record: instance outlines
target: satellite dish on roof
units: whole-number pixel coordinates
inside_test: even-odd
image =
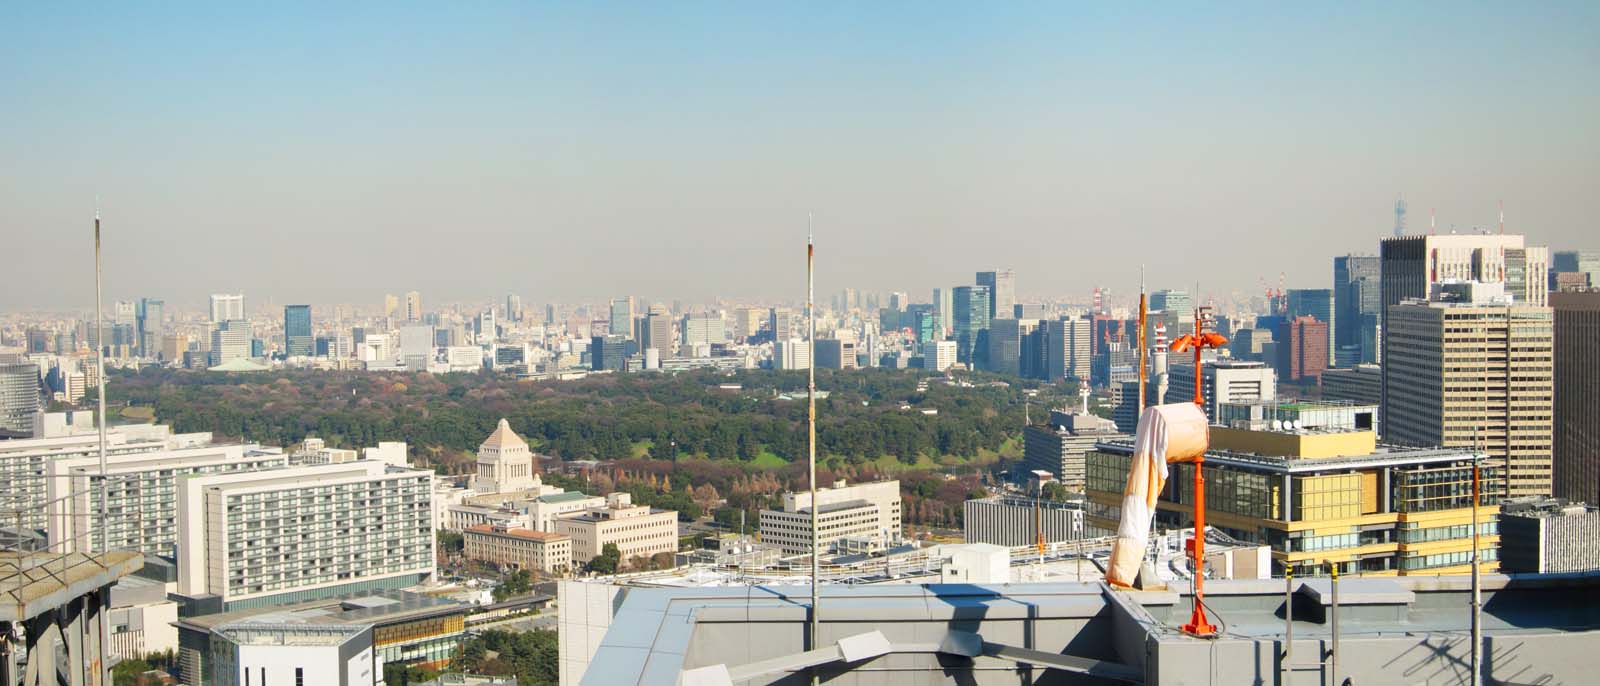
[[[1271,425],[1271,426],[1274,431],[1278,431],[1283,430],[1284,426],[1282,421],[1277,419],[1273,419]]]

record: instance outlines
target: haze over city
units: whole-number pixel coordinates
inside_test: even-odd
[[[198,308],[207,292],[247,292],[258,302],[366,302],[414,288],[438,302],[522,293],[538,301],[636,293],[656,299],[798,298],[806,212],[816,212],[821,289],[923,290],[969,279],[975,264],[1017,269],[1024,297],[1085,296],[1097,284],[1132,294],[1141,262],[1157,287],[1247,290],[1286,271],[1290,288],[1327,280],[1326,255],[1369,251],[1390,231],[1395,198],[1407,197],[1413,233],[1436,207],[1440,233],[1493,227],[1503,199],[1509,228],[1542,245],[1574,245],[1594,235],[1600,158],[1600,10],[1594,3],[1548,3],[1532,14],[1512,5],[1284,6],[1263,3],[1183,8],[873,5],[530,7],[506,3],[451,7],[277,5],[251,8],[202,4],[93,7],[16,3],[0,9],[0,233],[13,256],[0,308],[87,308],[92,302],[89,222],[97,195],[106,219],[107,297],[157,296]]]

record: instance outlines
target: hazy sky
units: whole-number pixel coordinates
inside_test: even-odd
[[[90,216],[97,193],[106,219],[107,299],[149,295],[198,305],[209,292],[243,291],[255,301],[377,301],[384,292],[422,291],[426,302],[522,295],[529,302],[631,293],[655,299],[801,296],[806,211],[816,212],[819,289],[909,290],[922,301],[931,287],[970,282],[977,268],[1015,268],[1022,297],[1085,293],[1096,284],[1131,293],[1142,261],[1154,287],[1250,288],[1287,270],[1289,286],[1326,286],[1334,253],[1376,250],[1399,192],[1412,202],[1411,225],[1424,230],[1433,205],[1441,228],[1491,226],[1503,198],[1511,228],[1556,248],[1600,246],[1600,3],[1191,3],[1152,9],[1008,3],[627,3],[427,3],[419,7],[269,3],[105,4],[10,2],[0,8],[0,309],[92,305]]]

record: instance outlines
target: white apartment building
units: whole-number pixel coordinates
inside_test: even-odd
[[[64,434],[37,438],[0,441],[0,482],[6,485],[0,495],[0,509],[14,510],[21,515],[21,526],[27,529],[47,529],[48,467],[54,460],[98,456],[98,432],[79,433],[67,427]],[[108,428],[107,433],[107,460],[115,456],[138,454],[209,445],[212,437],[210,433],[173,434],[166,425],[127,425]],[[47,416],[42,423],[48,426],[64,426]],[[19,523],[14,520],[6,525],[15,526]]]
[[[106,518],[100,518],[101,486],[98,456],[84,456],[53,460],[47,467],[47,540],[53,552],[100,552],[100,526],[107,526],[107,543],[112,550],[137,550],[144,553],[172,557],[177,539],[177,482],[191,475],[254,471],[288,466],[288,457],[279,449],[250,445],[212,446],[108,456],[105,482]]]
[[[380,462],[362,462],[298,467],[264,471],[195,476],[179,481],[178,538],[188,544],[178,548],[179,594],[198,611],[225,611],[311,600],[360,591],[407,587],[423,581],[435,572],[435,542],[432,505],[433,472],[425,470],[396,468]]]
[[[833,549],[845,538],[868,541],[879,546],[888,546],[902,539],[901,499],[897,479],[851,486],[840,480],[834,488],[818,489],[818,524],[817,547],[822,551]],[[811,496],[809,492],[784,493],[782,510],[761,510],[760,515],[761,541],[779,546],[786,555],[802,555],[811,553]]]
[[[554,521],[560,517],[605,507],[607,499],[597,496],[591,496],[578,492],[559,492],[537,496],[521,503],[521,509],[530,528],[536,531],[549,532],[554,530]]]
[[[677,552],[677,512],[633,505],[628,493],[612,493],[606,497],[606,506],[555,519],[553,523],[554,532],[572,538],[572,558],[575,564],[583,564],[598,556],[607,544],[615,544],[621,553],[621,560],[626,563],[635,557],[648,558],[660,552]]]

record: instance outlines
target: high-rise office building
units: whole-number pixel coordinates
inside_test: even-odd
[[[1367,349],[1363,342],[1369,339],[1376,341],[1378,323],[1381,313],[1382,302],[1380,288],[1380,260],[1377,256],[1363,255],[1347,255],[1334,258],[1334,278],[1333,285],[1334,313],[1332,322],[1334,355],[1333,363],[1339,367],[1351,367],[1357,364],[1375,363],[1378,358],[1377,348]]]
[[[976,369],[984,367],[992,306],[990,289],[986,286],[959,286],[952,289],[952,323],[953,337],[957,344],[957,361]]]
[[[1303,316],[1313,317],[1328,328],[1328,339],[1325,343],[1327,350],[1325,356],[1329,366],[1334,362],[1335,348],[1333,341],[1334,330],[1337,324],[1334,292],[1330,289],[1290,289],[1287,293],[1288,310],[1287,315],[1290,320]]]
[[[506,295],[506,301],[504,317],[506,321],[514,322],[518,322],[522,320],[523,306],[520,295],[512,294]]]
[[[858,367],[857,356],[857,347],[855,341],[836,339],[818,339],[815,343],[815,363],[818,368],[835,369],[853,369]]]
[[[602,370],[621,371],[626,370],[626,355],[627,337],[613,334],[605,336],[592,336],[590,350],[591,369],[598,371]]]
[[[396,296],[392,294],[386,294],[384,300],[384,316],[389,322],[393,322],[403,314],[400,304],[400,299]]]
[[[473,333],[478,344],[491,343],[498,340],[500,327],[497,321],[495,310],[491,307],[479,313],[473,323]]]
[[[38,364],[29,362],[0,364],[0,433],[9,433],[18,436],[32,436],[34,417],[41,409],[41,378]]]
[[[400,358],[405,364],[408,370],[419,371],[424,371],[434,355],[434,327],[424,324],[402,326],[399,331],[399,346]]]
[[[411,322],[421,321],[423,314],[422,304],[421,300],[420,293],[416,291],[412,291],[405,294],[405,320]]]
[[[1176,318],[1174,321],[1192,320],[1192,310],[1190,294],[1186,291],[1165,289],[1152,292],[1148,302],[1148,310],[1173,313]]]
[[[1380,284],[1381,306],[1378,333],[1383,339],[1389,335],[1391,308],[1408,299],[1428,299],[1434,284],[1449,281],[1470,281],[1505,284],[1505,291],[1516,303],[1543,307],[1548,304],[1548,247],[1525,247],[1525,237],[1520,235],[1451,234],[1382,239],[1380,246]],[[1521,264],[1517,271],[1507,268],[1512,261]],[[1386,380],[1384,392],[1386,398],[1389,391]],[[1386,351],[1389,346],[1384,342],[1381,347]]]
[[[419,584],[434,574],[435,545],[432,471],[395,467],[374,459],[261,471],[208,474],[179,480],[177,493],[178,563],[178,595],[193,614],[278,605],[371,590],[402,588]]]
[[[1121,436],[1114,421],[1088,414],[1055,410],[1050,413],[1049,425],[1028,425],[1024,432],[1024,466],[1031,470],[1047,472],[1070,491],[1082,493],[1084,486],[1084,456],[1098,441]]]
[[[734,335],[737,341],[742,342],[748,341],[757,336],[766,313],[761,308],[747,307],[741,307],[734,310]]]
[[[796,336],[793,327],[793,316],[790,308],[780,307],[772,307],[770,311],[768,328],[771,333],[773,342],[786,341]]]
[[[932,303],[938,318],[936,339],[941,339],[948,336],[953,326],[952,295],[951,289],[945,288],[934,288],[932,294]]]
[[[1553,373],[1552,319],[1549,307],[1521,304],[1498,283],[1463,282],[1435,285],[1430,300],[1413,299],[1389,308],[1384,343],[1382,422],[1386,441],[1402,444],[1482,450],[1496,465],[1503,465],[1509,496],[1550,495],[1552,484],[1552,403]]]
[[[1202,396],[1207,417],[1215,424],[1218,420],[1218,403],[1245,403],[1276,400],[1277,378],[1274,369],[1260,362],[1217,360],[1204,363],[1201,370]],[[1167,403],[1192,401],[1194,394],[1194,368],[1191,361],[1172,364],[1168,377],[1168,387],[1161,401]]]
[[[1022,342],[1037,324],[1036,320],[1021,320],[1007,318],[991,320],[987,339],[988,349],[984,357],[987,361],[986,369],[1003,375],[1016,376],[1021,375],[1021,354]]]
[[[955,341],[941,340],[927,343],[920,347],[922,359],[922,368],[929,371],[945,372],[957,362],[957,345]]]
[[[251,327],[248,321],[236,319],[217,322],[211,333],[210,365],[217,366],[235,359],[251,357]]]
[[[685,347],[699,345],[723,344],[727,341],[726,330],[726,324],[720,312],[685,314],[682,319],[680,330],[682,342]]]
[[[1093,322],[1088,319],[1075,319],[1048,319],[1041,322],[1041,329],[1044,339],[1045,353],[1044,378],[1054,381],[1069,377],[1088,384],[1091,376],[1093,348],[1092,344]]]
[[[797,370],[809,368],[812,360],[810,342],[797,338],[790,338],[777,341],[774,346],[773,368],[783,370]]]
[[[1600,505],[1600,291],[1552,293],[1551,302],[1554,313],[1554,496]]]
[[[243,294],[212,294],[210,298],[210,320],[213,324],[228,321],[246,319],[244,298]]]
[[[286,305],[284,312],[285,357],[310,357],[314,355],[314,342],[311,309],[310,305]]]
[[[1276,369],[1279,379],[1290,382],[1319,379],[1328,362],[1327,352],[1328,325],[1312,316],[1300,315],[1280,323],[1274,338],[1276,345]]]
[[[145,358],[157,358],[163,348],[165,327],[164,322],[164,301],[158,299],[144,298],[139,301],[137,315],[138,319],[139,355]]]
[[[1011,270],[997,270],[976,273],[976,285],[987,287],[990,295],[988,314],[989,319],[1003,319],[1012,318],[1016,301],[1016,280],[1015,273]]]
[[[669,358],[674,356],[675,347],[672,332],[672,322],[671,313],[666,306],[659,304],[649,306],[641,332],[640,350],[645,350],[651,348],[657,349],[661,358]]]
[[[622,298],[616,298],[609,301],[609,313],[610,334],[622,336],[631,339],[634,335],[632,329],[634,317],[634,301],[632,295]]]

